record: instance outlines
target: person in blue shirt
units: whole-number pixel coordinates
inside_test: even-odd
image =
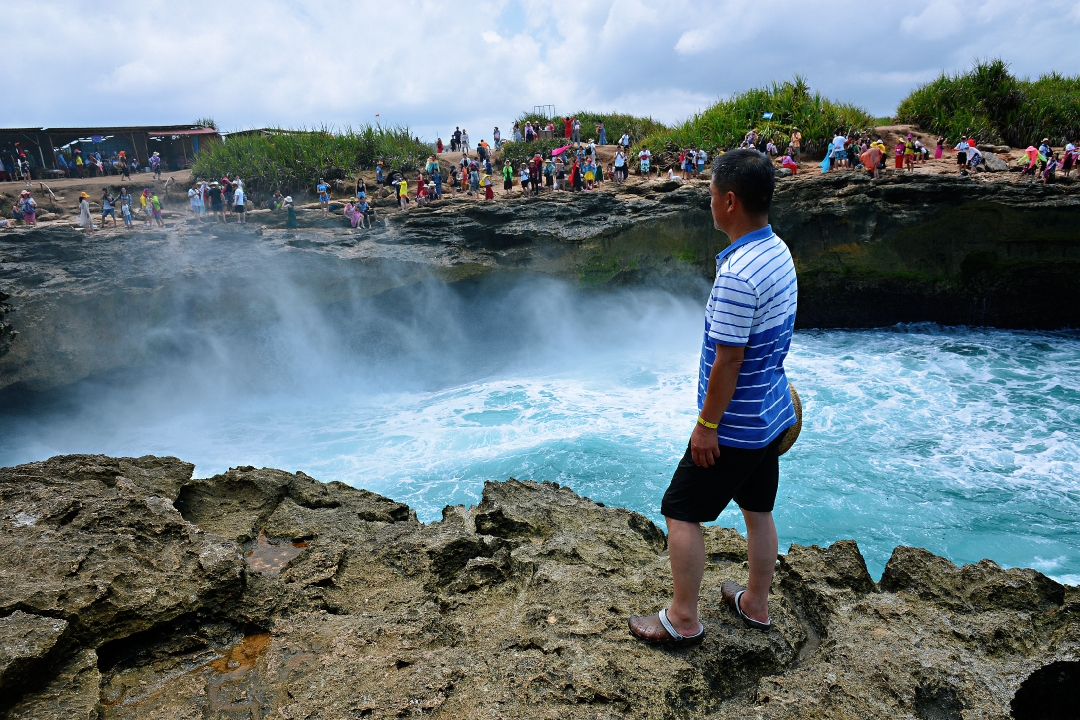
[[[711,211],[715,226],[733,241],[717,258],[717,274],[706,308],[704,334],[699,363],[698,416],[686,450],[663,497],[661,513],[666,518],[674,597],[669,607],[649,616],[630,617],[629,631],[646,642],[671,645],[692,644],[704,639],[705,629],[698,616],[698,601],[706,559],[701,523],[714,521],[733,498],[739,505],[747,527],[749,578],[747,588],[729,581],[720,586],[723,600],[748,629],[769,630],[768,594],[776,562],[778,543],[772,512],[778,488],[780,443],[785,432],[797,419],[783,364],[791,344],[797,304],[797,282],[793,260],[785,243],[772,231],[768,217],[775,181],[771,160],[755,149],[739,149],[718,156],[712,165]]]
[[[317,188],[318,197],[322,210],[323,216],[328,216],[329,212],[328,208],[330,199],[330,190],[329,186],[324,179],[320,178]]]

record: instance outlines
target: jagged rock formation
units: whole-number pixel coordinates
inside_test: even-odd
[[[251,302],[270,283],[302,289],[306,302],[328,305],[409,285],[425,278],[451,283],[484,274],[528,271],[551,274],[585,286],[652,286],[703,297],[715,270],[714,255],[727,243],[712,226],[707,183],[656,182],[624,186],[619,192],[567,193],[493,203],[442,203],[394,217],[364,234],[340,227],[342,219],[314,214],[297,233],[284,231],[282,213],[257,212],[245,227],[181,224],[167,231],[87,239],[71,228],[12,232],[0,236],[0,290],[10,295],[8,320],[0,302],[0,388],[17,383],[34,390],[57,386],[124,365],[139,364],[153,348],[152,335],[163,326],[211,316],[220,324],[259,325],[275,310],[273,298]],[[1055,329],[1080,325],[1080,184],[1044,185],[981,181],[948,176],[892,174],[877,183],[862,175],[847,173],[779,182],[772,215],[773,225],[792,249],[800,275],[799,327],[870,327],[921,321],[1006,327]]]
[[[733,531],[710,527],[703,607],[708,639],[696,649],[658,651],[628,636],[626,616],[664,604],[669,582],[664,534],[642,515],[592,502],[556,485],[521,482],[487,483],[479,507],[447,507],[440,523],[420,524],[407,506],[368,492],[285,472],[241,467],[206,480],[191,479],[192,466],[172,458],[66,457],[0,470],[0,711],[5,718],[391,718],[425,714],[445,718],[859,718],[874,717],[961,718],[1043,717],[1070,710],[1080,655],[1080,589],[1062,586],[1032,570],[1003,570],[988,560],[961,568],[919,549],[898,547],[878,584],[871,579],[854,541],[841,541],[827,548],[793,546],[781,559],[771,602],[775,628],[767,633],[747,631],[717,602],[722,579],[746,580],[745,541]]]
[[[811,182],[780,183],[773,212],[774,225],[789,244],[798,263],[800,290],[798,322],[804,327],[869,327],[919,321],[1004,327],[1056,329],[1080,325],[1080,282],[1076,279],[1080,270],[1080,187],[1000,182],[980,182],[953,176],[899,175],[880,182],[849,174],[824,176]]]

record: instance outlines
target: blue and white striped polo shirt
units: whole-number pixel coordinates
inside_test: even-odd
[[[716,354],[716,344],[746,347],[734,396],[719,424],[718,437],[720,445],[750,449],[763,448],[796,420],[783,364],[789,350],[797,307],[797,280],[793,260],[787,247],[769,226],[742,236],[718,257],[717,275],[705,312],[705,331],[699,367],[698,408],[702,408],[710,375]]]

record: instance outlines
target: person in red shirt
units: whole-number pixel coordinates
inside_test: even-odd
[[[572,123],[570,117],[564,117],[564,138],[570,138],[572,134]]]
[[[540,155],[537,153],[534,157],[530,171],[530,180],[533,195],[539,195],[539,190],[543,172],[543,161]]]

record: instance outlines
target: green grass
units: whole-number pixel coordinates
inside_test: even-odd
[[[641,117],[620,113],[599,113],[583,110],[567,115],[572,118],[577,117],[581,124],[581,141],[586,143],[589,139],[598,140],[596,127],[600,122],[604,123],[608,144],[616,144],[624,132],[628,132],[633,141],[646,135],[665,130],[664,125],[650,117]],[[564,116],[550,118],[531,113],[524,113],[516,119],[524,135],[525,122],[532,122],[535,127],[538,123],[542,128],[549,122],[555,124],[555,137],[564,140]],[[512,128],[503,133],[504,138],[512,138]]]
[[[501,161],[510,160],[513,167],[517,170],[523,162],[530,162],[536,152],[540,152],[543,158],[550,158],[553,150],[569,143],[562,137],[552,140],[537,140],[530,143],[504,143],[500,152]]]
[[[712,153],[737,147],[749,130],[756,127],[760,133],[772,138],[782,151],[796,127],[801,133],[803,151],[812,152],[824,148],[836,131],[868,130],[874,126],[876,120],[860,107],[831,100],[811,91],[804,77],[797,76],[792,80],[749,90],[720,101],[675,127],[650,133],[639,141],[635,139],[635,147],[646,143],[654,152],[691,147],[703,148]],[[763,114],[773,112],[772,119],[763,120]]]
[[[945,135],[949,142],[957,142],[964,137],[974,137],[980,142],[1023,147],[1038,145],[1041,138],[1048,137],[1056,144],[1067,138],[1080,137],[1080,76],[1063,76],[1055,72],[1044,75],[1033,81],[1012,76],[1006,62],[998,58],[976,62],[970,72],[954,75],[943,74],[935,80],[919,87],[900,103],[896,113],[899,121],[918,125],[929,132]]]
[[[397,169],[407,173],[415,172],[435,150],[432,146],[415,140],[407,127],[387,127],[366,125],[356,130],[350,128],[340,133],[332,133],[325,127],[315,130],[273,130],[269,132],[227,136],[225,142],[209,144],[197,155],[191,171],[195,179],[215,179],[227,174],[239,174],[250,192],[260,192],[312,190],[321,178],[330,180],[350,178],[360,170],[372,169],[380,159],[387,169]]]

